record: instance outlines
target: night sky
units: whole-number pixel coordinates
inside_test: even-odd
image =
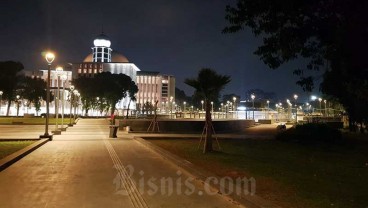
[[[298,62],[286,65],[276,70],[270,69],[252,53],[262,41],[254,37],[249,29],[235,34],[222,34],[221,30],[227,25],[225,18],[225,6],[235,1],[207,0],[160,0],[150,1],[136,0],[132,1],[122,0],[17,0],[2,0],[0,10],[0,38],[1,42],[0,61],[13,60],[22,62],[27,70],[37,70],[47,67],[41,53],[50,48],[57,53],[56,64],[80,62],[90,53],[94,38],[101,33],[103,27],[105,34],[110,37],[112,49],[123,54],[143,71],[158,71],[164,74],[175,75],[177,87],[184,90],[189,94],[193,92],[191,88],[183,83],[185,78],[195,77],[200,69],[204,67],[210,67],[222,74],[231,75],[232,81],[222,93],[235,93],[244,97],[246,90],[258,88],[268,92],[275,92],[280,99],[291,98],[294,93],[298,93],[302,101],[306,99],[307,93],[302,92],[301,88],[295,84],[297,77],[291,74]]]

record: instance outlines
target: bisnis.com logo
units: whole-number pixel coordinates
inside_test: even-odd
[[[117,171],[117,173],[113,180],[113,184],[115,185],[115,194],[123,195],[125,196],[130,195],[134,192],[138,192],[142,194],[147,194],[151,196],[157,194],[169,196],[174,194],[179,195],[183,194],[188,195],[196,194],[201,195],[214,195],[220,192],[224,195],[236,194],[237,195],[254,195],[256,191],[256,180],[252,177],[248,179],[247,177],[237,177],[239,178],[224,177],[220,178],[216,177],[207,177],[202,186],[198,186],[198,181],[194,178],[186,175],[178,170],[174,176],[166,177],[149,177],[145,175],[144,171],[139,171],[136,176],[133,165],[121,166],[113,166]],[[211,188],[213,186],[220,187],[217,189]]]

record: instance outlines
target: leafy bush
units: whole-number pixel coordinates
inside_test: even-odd
[[[298,125],[295,127],[291,128],[276,135],[276,139],[283,141],[293,141],[305,143],[316,142],[320,142],[333,143],[342,139],[342,136],[340,131],[322,123],[309,123],[307,124],[302,125]]]

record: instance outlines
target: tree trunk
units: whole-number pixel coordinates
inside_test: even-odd
[[[212,152],[213,150],[212,143],[212,135],[213,131],[211,113],[211,108],[210,103],[206,98],[205,103],[205,113],[206,111],[205,120],[205,135],[204,148],[203,153]]]
[[[11,103],[11,99],[8,99],[7,111],[6,116],[9,116],[10,109]]]
[[[115,104],[112,104],[111,107],[111,115],[110,113],[111,119],[111,124],[114,125],[115,125],[115,117],[114,112],[115,114]]]
[[[127,120],[129,115],[129,111],[131,100],[131,99],[129,99],[128,107],[127,108],[126,118]]]

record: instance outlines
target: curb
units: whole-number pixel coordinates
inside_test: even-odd
[[[155,145],[147,141],[140,137],[133,136],[133,140],[134,139],[150,149],[161,155],[164,158],[183,169],[187,172],[194,176],[195,178],[199,180],[204,184],[206,184],[219,192],[220,196],[221,194],[220,190],[228,191],[228,188],[218,184],[206,183],[208,178],[217,178],[217,181],[221,181],[219,177],[201,168],[182,158],[167,151],[162,148]],[[228,197],[234,202],[241,205],[245,206],[247,208],[281,208],[280,206],[274,205],[260,197],[255,195],[249,195],[241,196],[237,195],[231,192],[231,194],[223,195]]]
[[[39,140],[39,141],[32,144],[16,152],[11,154],[0,160],[0,172],[2,171],[19,160],[27,155],[41,146],[49,141],[48,139],[36,139]],[[15,141],[17,140],[13,140],[11,141]]]

